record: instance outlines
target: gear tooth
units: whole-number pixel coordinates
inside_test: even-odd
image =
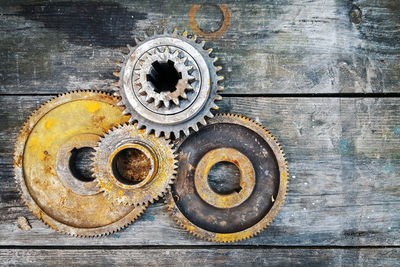
[[[172,34],[173,36],[177,36],[178,34],[178,28],[175,27]]]
[[[145,133],[149,135],[150,133],[151,135],[152,129],[151,128],[147,127],[145,129]]]
[[[147,95],[147,92],[143,89],[145,88],[141,88],[138,90],[138,94],[139,94],[143,96]]]
[[[222,66],[216,66],[217,72],[221,71],[223,69]]]
[[[208,111],[206,115],[206,117],[211,118],[215,117],[214,116],[211,112],[212,111]]]
[[[195,41],[197,40],[197,35],[195,34],[192,36],[192,40]]]
[[[219,110],[219,108],[214,102],[211,108],[215,110]]]
[[[116,105],[120,106],[124,106],[124,103],[121,101],[120,101],[116,103],[118,104]]]
[[[147,95],[145,101],[146,99],[146,102],[150,103],[154,101],[154,98],[151,96]]]
[[[216,95],[215,101],[216,99],[216,101],[220,101],[224,98],[220,95]]]
[[[179,53],[178,49],[177,51],[176,49],[173,53],[174,58],[175,57],[178,57]]]
[[[187,128],[183,130],[184,134],[187,136],[189,136],[190,130],[189,132],[189,128]]]
[[[207,50],[209,55],[210,54],[214,51],[212,50],[214,49],[210,48]]]
[[[205,125],[203,126],[207,125],[207,123],[204,117],[202,118],[201,118],[199,122],[203,125]]]
[[[170,139],[170,132],[166,131],[165,130],[164,135],[166,139]]]
[[[218,89],[219,92],[221,92],[225,90],[224,86],[220,86]]]
[[[182,33],[183,38],[184,37],[187,37],[188,33],[186,30]]]
[[[181,134],[180,131],[175,131],[173,132],[175,137],[176,138],[180,138]]]
[[[199,129],[197,124],[194,124],[192,127],[193,130],[197,132]]]
[[[188,98],[186,93],[184,91],[181,96],[183,99],[187,100]]]
[[[220,81],[224,80],[224,76],[218,76],[218,80]]]
[[[119,77],[119,72],[115,71],[113,73],[114,76]]]
[[[119,91],[115,91],[114,93],[113,91],[113,96],[118,97],[120,97],[120,95]]]
[[[119,83],[120,82],[116,81],[112,83],[114,87],[119,87]]]
[[[154,101],[154,103],[156,107],[160,107],[162,102],[163,101],[161,101],[157,98],[155,98]]]
[[[206,42],[203,40],[204,41],[200,41],[202,42],[200,43],[203,48],[204,48]]]
[[[131,45],[128,44],[126,45],[129,50],[132,51],[133,49]]]
[[[179,106],[179,99],[177,98],[173,98],[172,100],[175,104],[175,105]]]
[[[121,62],[118,61],[114,63],[116,64],[116,65],[120,67],[122,65]]]
[[[216,57],[213,59],[213,62],[217,62],[219,59],[220,58]]]
[[[168,100],[167,100],[163,101],[163,102],[166,108],[169,108],[170,104],[170,101]]]

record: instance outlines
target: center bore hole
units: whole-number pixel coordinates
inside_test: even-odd
[[[151,162],[149,158],[141,151],[137,149],[133,148],[127,148],[118,152],[115,156],[112,161],[112,171],[114,175],[117,180],[124,184],[132,185],[137,184],[144,180],[150,172],[151,168]]]
[[[177,71],[174,66],[174,62],[170,60],[161,63],[158,61],[153,62],[148,75],[147,73],[147,81],[151,82],[154,87],[154,91],[158,93],[165,92],[175,92],[178,81],[182,78],[182,74]]]
[[[225,195],[235,192],[239,193],[242,189],[240,185],[240,172],[236,165],[230,162],[226,162],[222,161],[224,162],[219,162],[214,165],[209,172],[207,180],[210,187],[215,193]]]
[[[94,178],[90,170],[90,166],[91,162],[92,152],[96,152],[93,148],[89,147],[81,147],[83,148],[78,148],[80,149],[75,148],[71,151],[71,155],[69,161],[69,167],[72,174],[75,178],[81,181],[85,182],[89,182],[94,180]]]

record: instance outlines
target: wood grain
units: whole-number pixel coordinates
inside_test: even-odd
[[[156,249],[152,248],[116,249],[107,250],[99,248],[93,249],[46,249],[38,250],[8,249],[0,250],[0,259],[2,264],[14,266],[64,266],[67,261],[69,265],[102,266],[108,266],[112,265],[121,266],[137,266],[141,265],[152,266],[247,266],[317,266],[396,266],[400,255],[400,250],[396,248],[366,249],[317,249],[313,248],[307,249],[290,249],[286,248],[260,249],[213,249],[199,248],[195,249],[189,248],[173,249],[164,248]]]
[[[240,244],[251,245],[286,245],[317,246],[333,245],[342,246],[370,246],[399,245],[400,229],[399,203],[400,141],[400,120],[399,116],[400,102],[395,98],[248,98],[229,97],[220,102],[222,112],[230,112],[241,113],[259,121],[275,135],[281,143],[289,161],[290,179],[286,203],[274,222],[259,236]],[[70,238],[54,232],[32,217],[20,201],[12,178],[11,159],[13,145],[18,129],[28,114],[50,97],[44,96],[2,96],[0,103],[1,107],[8,107],[1,110],[5,127],[0,137],[1,156],[0,183],[0,245],[173,245],[210,244],[195,239],[177,227],[166,211],[162,203],[152,205],[139,220],[125,230],[109,237],[97,239],[84,239]],[[16,227],[17,216],[27,216],[32,226],[32,231],[25,232]]]
[[[214,56],[219,56],[226,82],[226,94],[318,94],[331,93],[335,94],[358,93],[399,93],[400,69],[400,36],[399,5],[391,1],[360,0],[355,2],[329,0],[299,1],[280,0],[271,2],[242,0],[225,3],[231,15],[230,27],[221,38],[209,42],[208,47],[214,47]],[[114,63],[123,60],[126,44],[135,45],[134,37],[140,37],[150,30],[172,29],[176,27],[189,30],[189,11],[193,3],[198,4],[202,2],[161,1],[155,5],[153,1],[78,1],[74,2],[52,1],[46,4],[36,1],[27,0],[23,1],[5,1],[0,7],[0,82],[0,92],[7,94],[51,94],[78,89],[110,89],[115,78],[111,74],[119,69]],[[198,11],[196,18],[197,24],[205,31],[215,30],[222,22],[217,6],[208,5]],[[360,17],[356,19],[350,15],[355,6],[360,10]]]

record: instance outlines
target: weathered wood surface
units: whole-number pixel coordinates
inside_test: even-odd
[[[288,1],[243,1],[225,2],[231,15],[230,25],[227,31],[221,38],[209,42],[224,69],[222,73],[226,78],[226,93],[232,94],[367,93],[399,93],[400,71],[400,5],[395,1],[382,1],[362,0],[353,2],[341,0]],[[122,60],[125,44],[134,44],[133,36],[144,36],[144,32],[154,29],[189,29],[189,11],[192,5],[204,2],[183,1],[162,1],[156,4],[152,1],[72,1],[52,1],[47,4],[37,1],[11,1],[3,0],[0,6],[0,92],[8,94],[55,93],[78,89],[109,89],[114,79],[112,72],[119,69],[114,63]],[[217,7],[209,6],[198,11],[195,22],[205,31],[215,30],[221,23],[221,13]],[[359,17],[354,11],[359,9],[361,13]]]
[[[221,38],[208,41],[206,46],[214,48],[213,56],[219,56],[225,78],[225,99],[220,103],[222,112],[241,113],[259,121],[276,135],[283,146],[289,162],[290,179],[287,197],[282,210],[272,224],[257,237],[238,244],[213,246],[192,237],[177,226],[160,201],[149,208],[141,218],[126,229],[111,236],[95,239],[72,238],[52,231],[32,215],[19,199],[12,174],[12,157],[14,142],[20,127],[32,111],[53,95],[75,89],[97,89],[109,91],[116,78],[111,74],[119,69],[114,63],[123,59],[126,44],[134,45],[134,38],[156,29],[189,29],[189,11],[193,4],[203,4],[207,1],[113,1],[50,1],[22,0],[14,1],[0,0],[0,265],[60,265],[65,263],[95,265],[119,264],[210,265],[220,264],[231,265],[377,265],[396,266],[400,259],[400,102],[400,4],[396,1],[357,0],[267,1],[231,1],[220,3],[227,6],[231,16],[229,28]],[[215,5],[203,5],[195,16],[197,25],[205,31],[215,31],[221,24],[221,13]],[[18,216],[27,217],[33,229],[25,232],[17,227]]]
[[[347,250],[341,249],[290,249],[286,248],[266,249],[223,249],[217,248],[210,250],[202,248],[194,249],[190,248],[164,249],[144,248],[109,250],[99,248],[93,249],[66,250],[56,249],[31,250],[15,249],[8,249],[0,251],[0,260],[2,264],[14,266],[65,266],[65,264],[74,265],[99,266],[99,265],[136,266],[140,265],[153,266],[213,266],[217,265],[230,266],[348,266],[397,266],[400,255],[400,250],[396,248],[364,249],[351,249]]]
[[[269,227],[257,237],[239,244],[244,245],[358,246],[371,246],[400,245],[400,200],[400,149],[400,102],[395,98],[248,98],[228,97],[221,102],[221,111],[241,113],[259,121],[276,135],[283,146],[289,162],[290,180],[286,201],[281,212]],[[50,97],[41,96],[2,96],[0,107],[8,107],[1,111],[5,126],[0,137],[1,156],[0,185],[1,194],[0,211],[0,245],[167,245],[210,244],[193,238],[188,234],[178,228],[161,203],[151,206],[139,220],[122,232],[101,239],[87,239],[71,238],[54,232],[33,217],[20,201],[12,176],[11,157],[14,140],[20,126],[29,114],[42,102]],[[32,224],[32,230],[27,232],[20,230],[16,225],[17,216],[26,216]]]

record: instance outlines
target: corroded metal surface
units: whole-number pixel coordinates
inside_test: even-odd
[[[15,177],[23,199],[30,210],[42,221],[55,230],[75,236],[87,237],[105,235],[116,231],[126,226],[136,219],[146,208],[145,206],[137,207],[121,206],[105,197],[102,193],[93,192],[92,182],[88,182],[87,188],[83,182],[75,183],[67,183],[68,179],[73,177],[66,167],[66,161],[68,157],[59,153],[69,153],[69,149],[93,145],[93,136],[100,137],[104,132],[116,125],[127,122],[130,117],[122,114],[122,108],[117,106],[118,98],[100,92],[82,91],[76,91],[59,96],[44,104],[31,115],[24,125],[17,139],[14,156],[14,165]]]
[[[104,135],[95,149],[93,172],[97,178],[99,187],[112,199],[120,203],[136,205],[144,205],[157,200],[165,194],[175,179],[175,175],[177,166],[173,146],[169,141],[163,138],[146,134],[144,130],[137,129],[136,125],[129,124],[115,128]],[[126,170],[117,170],[117,163],[121,160],[117,157],[122,151],[137,151],[140,156],[128,158],[129,163],[124,165],[134,164],[137,168],[132,169],[132,172],[138,173],[143,173],[142,178],[138,177],[130,177]]]
[[[288,177],[287,163],[281,147],[275,138],[259,124],[240,115],[224,114],[218,115],[196,133],[177,141],[177,147],[179,163],[177,178],[166,201],[167,206],[180,226],[196,236],[209,241],[222,242],[233,242],[252,237],[257,234],[267,226],[278,213],[283,203],[286,192]],[[240,169],[240,184],[242,189],[238,192],[233,192],[228,195],[215,196],[219,194],[208,189],[204,190],[206,176],[212,165],[222,161],[233,162]],[[255,181],[251,182],[253,173]],[[243,189],[245,193],[241,196]]]
[[[140,129],[146,126],[146,132],[149,133],[154,130],[156,137],[163,133],[168,139],[172,132],[176,138],[183,133],[188,136],[190,129],[198,131],[198,123],[206,124],[205,117],[213,118],[212,109],[219,109],[214,101],[223,99],[217,92],[224,89],[218,83],[223,80],[223,76],[217,76],[217,72],[222,68],[213,64],[219,59],[210,57],[212,49],[204,50],[204,42],[199,43],[195,35],[190,39],[185,31],[181,36],[176,30],[171,34],[167,33],[157,34],[150,37],[143,43],[138,40],[136,48],[130,48],[130,52],[119,73],[119,91],[115,93],[122,96],[121,105],[125,105],[125,112],[132,114],[131,121],[137,121]],[[171,92],[157,92],[147,75],[156,76],[151,66],[155,63],[164,64],[169,61],[173,63],[175,70],[179,72],[182,77]],[[184,74],[191,68],[191,73]],[[170,100],[175,104],[170,104]]]

